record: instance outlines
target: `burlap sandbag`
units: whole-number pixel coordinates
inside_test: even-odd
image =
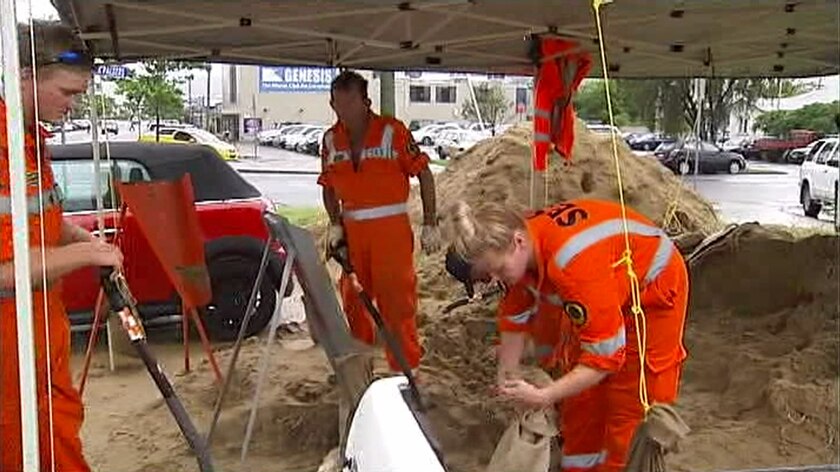
[[[548,472],[551,460],[551,448],[552,440],[557,433],[555,413],[553,407],[543,409],[525,411],[514,420],[503,434],[495,450],[485,472]]]

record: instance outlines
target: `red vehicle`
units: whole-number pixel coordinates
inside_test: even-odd
[[[201,310],[206,327],[213,339],[225,342],[236,338],[253,285],[268,234],[262,215],[272,208],[270,201],[266,199],[210,148],[196,145],[125,142],[110,143],[110,166],[106,160],[105,146],[101,152],[102,188],[106,235],[110,240],[117,231],[114,226],[119,206],[119,195],[111,195],[107,181],[128,182],[180,179],[187,172],[191,176],[200,226],[204,237],[205,255],[213,292],[213,301]],[[125,258],[125,273],[146,324],[150,326],[180,321],[179,297],[144,237],[140,235],[136,220],[130,214],[120,223],[125,235],[121,245]],[[97,220],[92,146],[88,143],[51,146],[54,173],[62,194],[66,218],[92,232],[97,233]],[[99,288],[98,270],[93,267],[71,273],[64,278],[63,292],[73,331],[90,328]],[[248,336],[256,334],[266,326],[274,312],[285,253],[279,244],[272,248],[268,271],[258,292],[257,309],[246,332]],[[291,294],[291,284],[284,296]]]
[[[782,161],[785,154],[792,150],[806,146],[820,137],[818,133],[808,130],[791,130],[789,138],[763,138],[757,139],[743,151],[744,156],[748,159],[760,159],[774,162],[778,162]]]

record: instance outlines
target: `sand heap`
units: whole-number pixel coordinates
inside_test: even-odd
[[[528,205],[530,192],[530,169],[532,133],[532,123],[522,123],[511,128],[501,135],[481,142],[452,161],[445,171],[436,177],[437,199],[441,208],[450,202],[461,199],[471,203],[490,201],[513,204],[524,208]],[[619,142],[619,156],[626,204],[661,224],[668,208],[680,188],[678,217],[685,231],[709,231],[717,228],[717,219],[711,205],[692,190],[680,185],[680,180],[651,157],[635,155],[624,143]],[[618,200],[616,173],[610,136],[591,133],[578,121],[571,162],[567,163],[558,157],[551,163],[548,175],[548,203],[579,197]],[[419,211],[419,199],[415,198],[411,201]]]

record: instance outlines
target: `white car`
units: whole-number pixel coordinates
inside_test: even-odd
[[[305,142],[309,133],[315,132],[321,128],[317,126],[307,125],[294,131],[285,136],[284,148],[295,151],[301,144]]]
[[[436,150],[440,159],[447,159],[455,156],[469,149],[479,142],[488,137],[478,132],[461,129],[459,130],[451,130],[441,133],[437,141]]]
[[[838,195],[838,181],[840,181],[840,168],[837,164],[840,160],[840,138],[826,138],[815,144],[800,166],[800,201],[807,216],[816,218],[824,206],[835,206],[835,212]]]
[[[436,144],[436,139],[442,132],[452,130],[458,130],[462,129],[458,124],[452,123],[447,123],[443,124],[433,124],[425,126],[413,132],[412,135],[416,143],[426,146],[431,146]]]
[[[621,131],[615,126],[611,127],[610,125],[606,124],[586,124],[587,129],[591,132],[595,134],[604,135],[610,135],[611,131],[615,132],[617,136],[621,136]]]
[[[274,139],[282,134],[282,129],[274,129],[264,130],[259,132],[257,138],[260,145],[266,145],[271,144]]]
[[[284,127],[280,129],[280,133],[273,138],[271,142],[272,145],[278,147],[285,147],[287,139],[298,132],[308,127],[310,125],[304,125],[298,124]]]

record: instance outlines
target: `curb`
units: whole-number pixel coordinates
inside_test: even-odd
[[[263,174],[291,175],[318,175],[322,172],[319,171],[299,170],[268,169],[246,168],[240,168],[233,167],[238,173]]]

